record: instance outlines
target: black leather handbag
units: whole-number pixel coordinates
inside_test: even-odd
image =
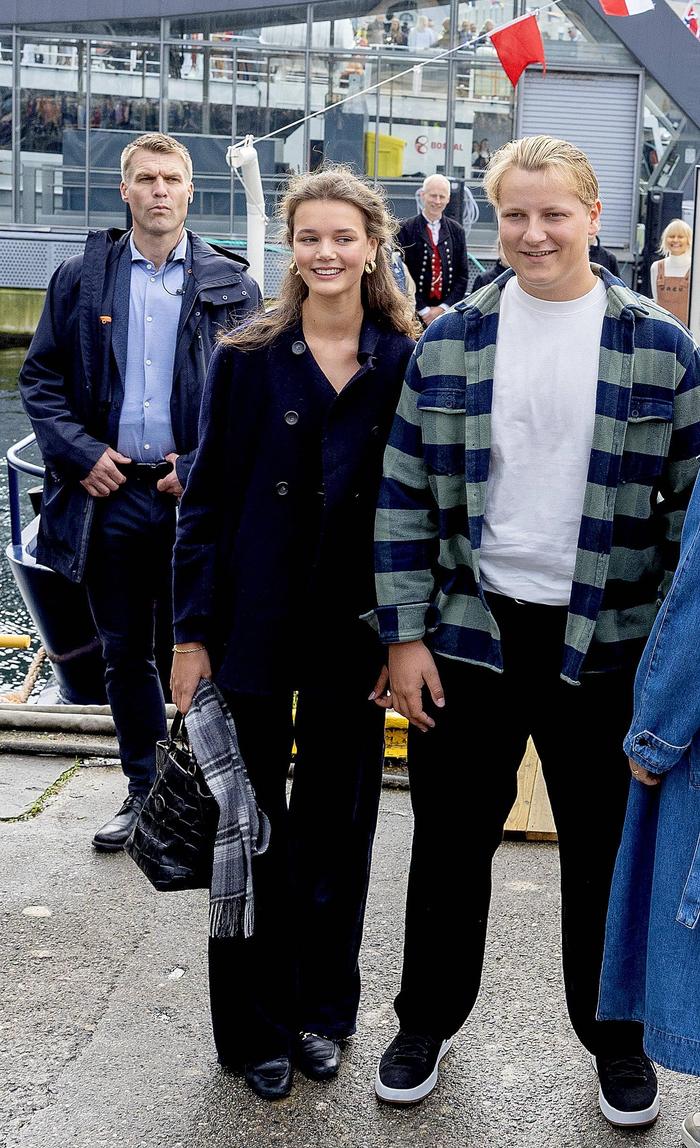
[[[208,787],[190,746],[182,714],[178,713],[173,721],[168,739],[156,744],[156,779],[144,803],[134,829],[124,848],[158,891],[171,891],[210,887],[215,836],[219,817],[219,808]]]

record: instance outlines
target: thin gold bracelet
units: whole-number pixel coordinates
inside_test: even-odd
[[[172,647],[172,651],[177,654],[189,654],[197,652],[205,651],[206,647],[203,645],[198,646],[191,649],[182,649],[176,644]]]

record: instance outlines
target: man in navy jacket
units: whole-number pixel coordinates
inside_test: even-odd
[[[92,843],[103,852],[122,849],[154,778],[156,743],[166,732],[164,700],[154,656],[155,612],[170,611],[170,572],[177,500],[183,490],[196,448],[199,407],[207,367],[218,331],[255,309],[261,300],[258,286],[245,272],[248,263],[227,251],[213,248],[184,228],[194,190],[188,149],[168,135],[153,133],[137,138],[122,152],[121,196],[132,212],[133,230],[90,232],[83,254],[65,261],[51,279],[44,309],[20,375],[20,390],[46,465],[37,560],[76,582],[84,582],[105,658],[105,681],[130,792],[116,816],[97,832]]]

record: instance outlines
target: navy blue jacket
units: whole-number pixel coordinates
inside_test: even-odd
[[[213,658],[216,680],[225,688],[260,694],[301,681],[313,651],[333,645],[339,673],[345,668],[356,683],[358,667],[369,679],[381,663],[382,648],[375,634],[358,617],[374,606],[372,539],[383,452],[414,341],[365,320],[360,336],[357,373],[338,396],[324,397],[323,389],[332,390],[305,345],[301,329],[286,331],[271,346],[248,352],[222,345],[213,355],[202,405],[200,444],[181,505],[175,551],[174,584],[175,640],[205,642]]]
[[[116,305],[128,311],[128,278],[116,275],[122,253],[129,259],[128,232],[115,229],[89,233],[83,254],[65,260],[53,275],[39,323],[20,373],[20,392],[46,466],[36,560],[78,583],[83,578],[95,502],[80,484],[109,445],[116,449],[119,417],[123,400],[126,341],[115,336],[111,316]],[[196,449],[199,408],[207,367],[218,332],[260,305],[258,284],[244,272],[248,262],[225,249],[216,249],[189,232],[191,262],[182,303],[173,370],[171,418],[178,459],[178,477],[184,486]],[[125,298],[117,299],[118,281],[126,285]]]

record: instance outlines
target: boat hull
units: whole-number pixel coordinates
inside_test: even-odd
[[[106,699],[104,683],[104,664],[99,640],[96,634],[84,587],[37,563],[34,556],[39,519],[35,518],[22,532],[20,546],[8,545],[6,555],[21,595],[51,664],[62,702],[70,705],[103,704]]]

